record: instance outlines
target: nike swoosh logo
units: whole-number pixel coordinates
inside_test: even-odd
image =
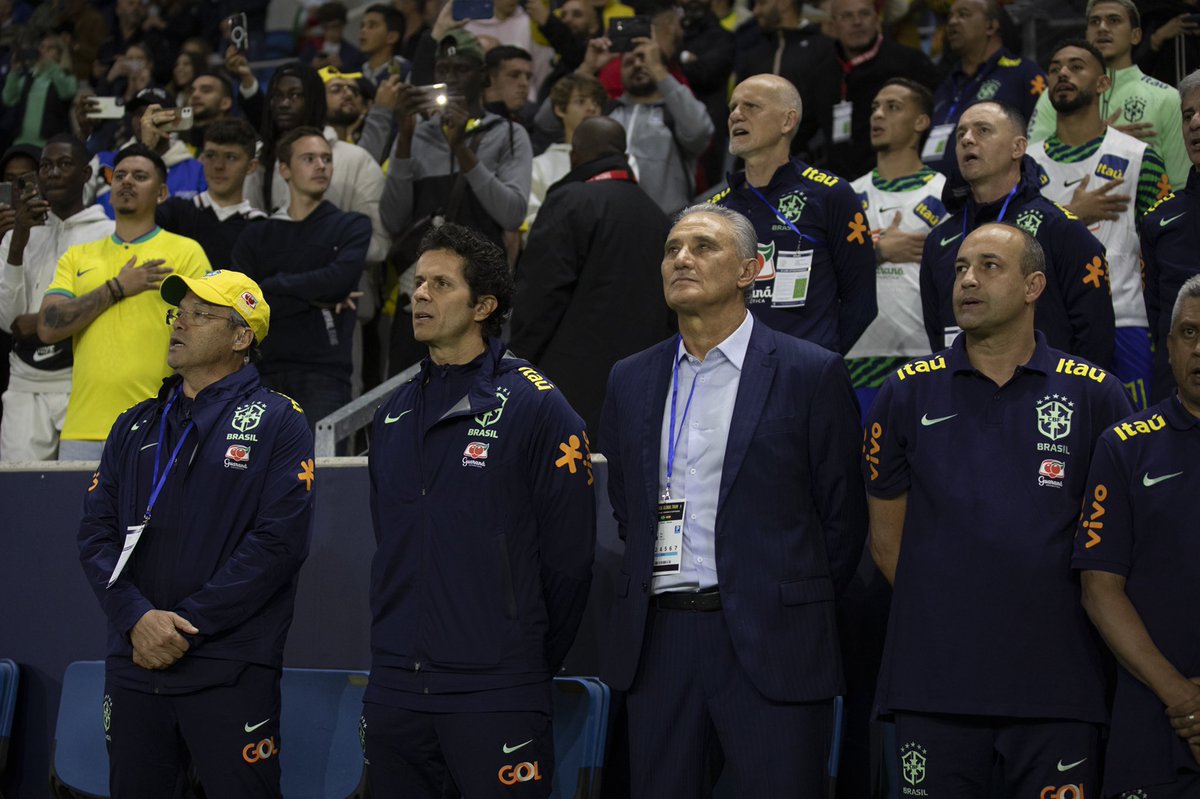
[[[256,724],[252,725],[248,724],[249,723],[244,724],[244,730],[246,733],[250,733],[256,730],[269,722],[271,718],[268,718]]]
[[[389,414],[385,416],[385,424],[390,424],[395,422],[407,414],[411,413],[411,409],[410,409],[400,413],[400,414],[394,417]]]
[[[1064,181],[1064,187],[1070,187],[1080,183],[1087,178],[1085,177],[1081,178],[1071,181]]]
[[[94,271],[95,267],[83,270],[77,270],[77,277],[81,277],[85,274],[91,271]]]
[[[139,423],[134,423],[131,427],[131,431],[135,431],[139,429],[140,425],[140,421]]]
[[[964,234],[960,233],[948,238],[943,238],[941,241],[941,246],[945,246],[961,237]]]
[[[1162,482],[1173,478],[1182,475],[1182,471],[1174,473],[1168,474],[1153,478],[1147,473],[1144,474],[1143,479],[1143,485],[1148,488]]]
[[[1185,212],[1172,217],[1166,219],[1160,220],[1160,227],[1164,227],[1168,225],[1172,222],[1187,214]]]
[[[927,414],[926,414],[922,416],[921,423],[924,426],[932,426],[956,417],[959,414],[952,414],[947,416],[930,419]]]
[[[510,754],[522,748],[530,743],[532,743],[533,739],[529,740],[516,746],[509,747],[506,743],[502,746],[502,750],[504,754]]]
[[[880,208],[880,214],[887,213],[888,211],[899,210],[904,206],[893,206],[886,208]]]
[[[32,354],[32,360],[36,363],[48,360],[54,357],[57,353],[56,349],[50,348],[39,348]]]
[[[1065,772],[1087,761],[1087,757],[1070,764],[1064,765],[1060,759],[1057,764],[1057,770],[1060,772]]]

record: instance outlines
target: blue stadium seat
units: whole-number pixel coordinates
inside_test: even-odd
[[[19,679],[19,670],[16,663],[10,659],[0,659],[0,776],[5,770],[17,695]]]
[[[357,732],[366,677],[365,673],[330,670],[285,669],[281,683],[282,723],[280,750],[283,794],[286,799],[343,799],[359,796],[363,782],[363,760]],[[104,661],[81,661],[70,664],[65,672],[54,743],[51,781],[57,795],[108,797],[108,765],[103,726]]]
[[[281,684],[282,714],[281,747],[282,789],[285,799],[346,799],[361,795],[365,781],[362,752],[358,731],[367,676],[365,672],[285,668]]]
[[[65,671],[53,746],[51,768],[51,784],[56,796],[78,796],[107,797],[109,764],[105,743],[102,706],[104,693],[105,665],[103,661],[77,661],[70,664]]]
[[[598,679],[590,677],[556,677],[554,681],[553,701],[554,705],[554,742],[556,763],[552,799],[592,799],[600,795],[602,772],[607,737],[610,689]]]

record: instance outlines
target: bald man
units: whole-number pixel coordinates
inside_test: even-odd
[[[616,156],[624,159],[626,155],[627,141],[625,128],[618,122],[608,117],[596,117],[580,125],[573,142],[570,158],[571,169],[575,169],[593,160]]]
[[[744,159],[745,169],[732,177],[729,187],[708,201],[745,214],[755,226],[760,269],[752,285],[748,308],[755,316],[773,329],[813,342],[844,355],[876,316],[875,257],[870,232],[855,192],[843,179],[819,170],[790,155],[790,147],[803,115],[800,95],[789,81],[774,75],[758,75],[741,82],[732,93],[728,123],[731,153]]]
[[[571,157],[572,172],[549,189],[546,200],[530,232],[527,247],[518,265],[510,347],[551,376],[592,432],[598,429],[601,404],[609,371],[615,362],[667,337],[672,333],[658,269],[660,255],[670,224],[664,212],[638,184],[626,159],[626,132],[619,122],[605,116],[584,120],[574,134]]]

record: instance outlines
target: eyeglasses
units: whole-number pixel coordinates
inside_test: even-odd
[[[166,313],[166,322],[169,326],[174,325],[175,321],[181,317],[185,319],[188,324],[194,324],[203,325],[208,323],[213,320],[218,320],[233,321],[231,317],[218,314],[214,314],[195,310],[180,308],[171,308]]]
[[[327,87],[327,91],[335,96],[347,93],[354,97],[361,96],[362,92],[358,87],[352,84],[333,84]]]

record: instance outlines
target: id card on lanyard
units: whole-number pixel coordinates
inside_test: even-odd
[[[683,526],[686,513],[686,499],[682,497],[672,497],[671,484],[677,447],[686,423],[699,375],[695,374],[677,429],[676,424],[676,414],[679,384],[679,350],[682,343],[681,337],[677,337],[676,358],[674,363],[668,437],[666,472],[666,482],[657,507],[657,519],[652,568],[653,575],[679,573],[681,568],[683,543]]]
[[[846,61],[838,59],[843,73],[843,77],[841,85],[841,101],[833,106],[832,127],[832,143],[845,143],[851,141],[852,135],[853,104],[848,98],[848,79],[854,68],[872,59],[877,55],[883,40],[882,34],[878,34],[874,43],[868,50]]]
[[[810,249],[804,250],[798,249],[794,251],[779,251],[776,256],[774,283],[772,289],[771,307],[800,307],[805,306],[809,287],[814,250]],[[752,192],[770,209],[778,220],[788,226],[799,237],[798,246],[806,241],[816,244],[825,243],[805,234],[756,188],[747,183]]]
[[[111,588],[123,571],[151,519],[153,508],[157,501],[177,460],[185,441],[195,425],[193,421],[189,421],[183,431],[166,464],[165,469],[161,468],[162,446],[165,439],[167,419],[170,410],[182,391],[181,386],[166,404],[161,415],[159,435],[155,453],[154,471],[151,486],[151,492],[142,522],[138,524],[128,526],[122,549],[115,567],[107,583],[106,588]]]

